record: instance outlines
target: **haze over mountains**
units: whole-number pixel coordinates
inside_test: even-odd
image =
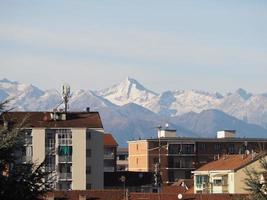
[[[155,137],[157,126],[169,123],[170,127],[177,129],[178,135],[194,137],[215,137],[216,131],[224,129],[236,129],[239,137],[267,137],[267,94],[253,94],[242,89],[239,89],[234,92],[223,95],[216,92],[212,93],[203,91],[191,90],[186,90],[166,91],[159,94],[146,88],[134,79],[128,77],[120,83],[108,88],[99,91],[85,90],[72,91],[72,97],[70,101],[70,110],[75,111],[84,111],[86,107],[90,107],[94,111],[99,111],[104,125],[105,131],[110,132],[115,136],[120,145],[125,145],[127,140],[132,139]],[[26,111],[44,111],[51,110],[61,103],[61,94],[55,90],[48,90],[44,91],[32,85],[25,84],[5,79],[0,80],[0,101],[9,98],[14,98],[10,103],[10,107],[14,107],[15,110]]]

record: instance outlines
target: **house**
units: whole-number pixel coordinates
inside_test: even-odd
[[[167,127],[165,128],[159,128],[157,138],[153,138],[128,141],[129,157],[128,156],[129,171],[144,172],[154,172],[157,164],[160,162],[160,175],[161,173],[163,183],[167,184],[175,182],[180,179],[188,179],[192,178],[192,171],[205,164],[225,154],[235,154],[248,152],[260,152],[267,149],[267,138],[237,138],[234,130],[225,130],[217,133],[217,137],[211,138],[180,137],[176,136],[176,130],[172,130]]]
[[[25,120],[23,125],[25,137],[25,142],[23,150],[21,152],[21,162],[32,162],[39,164],[45,160],[45,170],[51,172],[51,176],[55,177],[53,184],[54,189],[59,190],[74,190],[97,189],[103,189],[103,159],[104,155],[103,140],[104,131],[101,119],[98,112],[63,112],[55,111],[53,112],[13,112],[3,113],[0,117],[0,125],[9,128]]]
[[[249,193],[245,181],[248,176],[247,171],[252,169],[260,173],[263,170],[259,159],[267,159],[266,154],[258,154],[252,153],[250,154],[226,155],[223,156],[217,160],[211,162],[204,165],[191,173],[195,174],[194,175],[194,193],[220,193],[241,194],[245,194]]]
[[[105,133],[104,136],[104,172],[115,172],[117,168],[117,147],[118,145],[116,141],[112,135],[113,134],[109,134]]]

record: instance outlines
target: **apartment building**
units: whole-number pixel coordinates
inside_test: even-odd
[[[118,148],[117,151],[117,171],[128,171],[128,148]]]
[[[116,141],[112,135],[113,134],[109,134],[105,133],[104,136],[104,172],[115,172],[117,168],[117,147],[118,145]]]
[[[70,190],[103,189],[103,157],[104,153],[103,142],[103,138],[104,132],[102,123],[98,112],[14,112],[9,112],[3,114],[1,117],[1,124],[5,126],[11,126],[25,120],[24,124],[25,132],[25,144],[22,153],[22,162],[32,162],[39,164],[45,160],[45,170],[51,172],[51,176],[55,176],[54,183],[54,188],[57,190]]]
[[[171,183],[181,179],[193,178],[191,172],[203,165],[225,154],[241,154],[245,152],[259,152],[267,149],[267,138],[235,138],[235,131],[231,130],[227,130],[220,132],[218,132],[217,137],[211,138],[176,137],[176,130],[164,129],[159,129],[157,138],[128,141],[129,155],[128,161],[129,165],[129,171],[155,172],[158,163],[160,163],[160,172],[163,183]]]
[[[257,172],[262,172],[262,167],[259,159],[267,159],[266,154],[258,155],[252,153],[248,155],[247,154],[231,155],[225,155],[219,159],[206,164],[193,172],[194,176],[194,193],[219,193],[242,194],[248,194],[249,192],[247,189],[246,181],[245,180],[249,178],[246,170],[253,170]],[[262,187],[266,188],[265,185]]]

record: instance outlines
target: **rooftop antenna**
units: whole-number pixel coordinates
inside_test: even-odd
[[[67,112],[69,99],[70,99],[70,86],[68,84],[64,84],[63,87],[62,93],[62,97],[64,102],[65,109],[65,113]]]
[[[168,129],[169,125],[167,122],[165,125],[166,131]]]

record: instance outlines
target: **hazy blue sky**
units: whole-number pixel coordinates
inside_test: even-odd
[[[58,88],[66,81],[75,89],[80,88],[93,90],[108,87],[122,80],[127,76],[135,78],[149,88],[158,92],[168,89],[187,89],[191,88],[222,92],[231,91],[241,87],[253,92],[267,92],[267,0],[214,1],[188,0],[164,0],[159,1],[153,0],[94,0],[61,0],[0,0],[0,79],[5,77],[9,79],[33,84],[43,89]]]

